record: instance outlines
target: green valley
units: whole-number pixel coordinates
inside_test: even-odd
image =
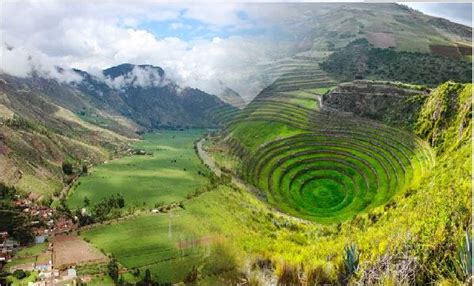
[[[204,130],[187,130],[185,131],[162,131],[158,133],[146,134],[143,140],[132,145],[133,153],[141,153],[141,155],[136,154],[105,162],[89,171],[87,175],[80,179],[72,189],[68,201],[71,208],[78,208],[82,206],[86,196],[91,205],[116,194],[122,194],[128,206],[152,208],[156,205],[163,205],[184,200],[187,196],[206,183],[206,177],[207,170],[202,166],[193,149],[193,143],[204,134]]]
[[[80,1],[34,3],[30,0],[2,2],[0,52],[0,286],[106,285],[129,286],[202,285],[206,286],[433,285],[469,285],[473,284],[472,217],[472,25],[472,3],[176,3],[124,0],[119,3]]]

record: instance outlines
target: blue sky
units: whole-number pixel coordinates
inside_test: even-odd
[[[455,22],[470,26],[472,27],[472,3],[434,3],[412,2],[402,3],[426,14],[445,18]]]

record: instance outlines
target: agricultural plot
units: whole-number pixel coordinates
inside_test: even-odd
[[[321,94],[328,91],[330,87],[308,89],[296,89],[292,91],[271,91],[258,98],[228,122],[227,131],[233,135],[225,140],[233,153],[242,158],[244,167],[239,171],[247,181],[265,192],[270,203],[277,208],[291,215],[322,223],[331,223],[346,220],[387,202],[398,192],[417,186],[420,180],[433,164],[434,155],[426,143],[407,132],[390,127],[377,122],[321,108]],[[265,135],[260,138],[250,138],[251,133],[242,132],[254,128]],[[286,129],[291,132],[279,132]],[[272,126],[279,126],[275,130]]]
[[[146,134],[143,140],[135,144],[134,148],[145,151],[148,155],[136,155],[125,157],[102,164],[92,169],[89,175],[80,178],[75,186],[71,195],[68,199],[68,204],[73,208],[82,207],[85,196],[89,199],[92,206],[103,199],[119,193],[124,197],[126,206],[145,206],[152,207],[157,203],[168,203],[180,201],[184,199],[197,188],[205,184],[206,178],[202,175],[206,170],[195,154],[192,143],[204,134],[204,130],[188,130],[186,131],[162,131],[158,133]]]
[[[64,269],[68,267],[73,265],[105,263],[108,261],[108,258],[98,250],[88,243],[79,237],[75,235],[55,235],[53,242],[53,264],[56,269]]]
[[[83,234],[85,238],[107,253],[113,254],[122,265],[128,269],[139,269],[142,274],[148,269],[161,281],[179,282],[195,265],[200,265],[209,249],[209,244],[203,243],[192,243],[196,241],[205,240],[209,237],[203,224],[187,210],[182,210],[171,213],[158,215],[154,214],[145,215],[119,223],[107,225],[88,231]]]

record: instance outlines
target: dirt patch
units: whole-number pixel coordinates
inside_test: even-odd
[[[457,46],[437,45],[430,45],[430,49],[432,53],[438,55],[446,57],[454,58],[459,59],[461,56],[461,54]]]
[[[108,261],[108,258],[98,250],[88,243],[81,238],[75,235],[58,235],[54,237],[53,244],[53,264],[56,269],[64,269],[70,266],[81,264],[98,263],[104,263]]]
[[[371,32],[370,32],[366,34],[368,39],[370,43],[379,48],[385,48],[394,47],[396,46],[396,42],[394,37],[393,34],[389,33]]]

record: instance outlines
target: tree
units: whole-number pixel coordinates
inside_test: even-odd
[[[88,207],[90,205],[90,201],[86,195],[84,198],[84,207]]]
[[[26,271],[20,270],[22,269],[18,269],[14,271],[13,276],[18,279],[20,280],[26,277],[27,276],[25,272]]]
[[[125,205],[125,201],[122,195],[123,194],[118,194],[117,197],[117,205],[119,208],[123,208]]]
[[[108,273],[111,278],[116,282],[118,281],[119,275],[119,269],[118,264],[114,256],[112,256],[109,262],[108,267]]]
[[[59,206],[56,207],[57,210],[62,213],[70,217],[72,217],[72,213],[67,204],[66,201],[65,197],[63,196],[60,200]]]
[[[71,175],[73,172],[73,167],[71,163],[69,162],[63,162],[62,165],[62,169],[64,174],[69,175]]]
[[[88,167],[85,163],[82,167],[82,172],[83,174],[87,174],[88,172]]]
[[[151,274],[149,269],[146,269],[145,274],[143,281],[146,283],[151,283],[152,281]]]

